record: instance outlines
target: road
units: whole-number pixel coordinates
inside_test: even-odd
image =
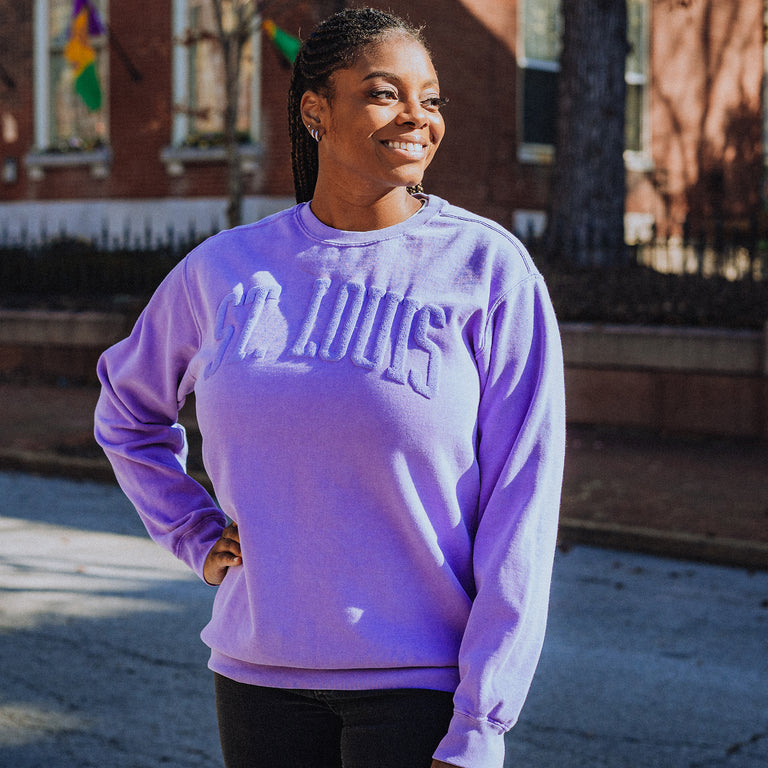
[[[0,472],[0,766],[70,768],[149,768],[221,766],[207,656],[198,634],[209,615],[213,592],[147,539],[135,514],[116,486]],[[550,626],[539,668],[522,718],[506,740],[508,768],[756,768],[768,765],[768,574],[585,547],[558,553],[554,576]]]

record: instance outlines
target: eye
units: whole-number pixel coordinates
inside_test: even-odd
[[[447,104],[449,100],[447,98],[437,97],[438,96],[426,99],[421,103],[428,109],[438,111],[439,109]]]
[[[391,89],[386,88],[374,89],[371,93],[370,92],[371,97],[382,100],[397,99],[397,95],[395,91]]]

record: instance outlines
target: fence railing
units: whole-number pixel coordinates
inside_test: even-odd
[[[715,244],[704,240],[690,241],[680,238],[673,238],[668,240],[639,244],[633,247],[636,262],[641,265],[650,267],[659,272],[670,274],[697,274],[707,277],[720,276],[732,281],[743,280],[768,281],[768,242],[759,241],[749,244],[739,240],[730,240]]]
[[[71,237],[65,234],[29,236],[23,232],[11,238],[0,230],[0,302],[7,307],[20,307],[43,304],[56,308],[104,308],[127,298],[141,299],[147,297],[181,258],[212,232],[197,232],[193,224],[185,231],[168,230],[162,238],[147,229],[143,239],[127,233],[120,239],[105,232],[102,237],[92,240]]]
[[[545,275],[558,315],[562,321],[660,325],[680,325],[762,329],[768,319],[768,242],[754,238],[751,243],[735,238],[718,242],[673,240],[631,245],[629,262],[617,266],[579,267],[537,259],[538,242],[528,242],[534,257]],[[147,230],[146,237],[98,238],[93,242],[57,234],[40,237],[6,237],[0,229],[0,306],[7,308],[41,307],[55,309],[105,309],[129,300],[136,302],[146,299],[180,258],[211,233],[195,231],[193,226],[185,231],[168,230],[162,239]]]

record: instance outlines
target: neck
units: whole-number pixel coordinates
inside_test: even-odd
[[[381,229],[398,224],[413,215],[421,206],[421,201],[410,195],[404,187],[397,187],[378,195],[338,188],[333,188],[318,179],[311,205],[312,212],[324,224],[335,229],[349,231],[368,231]]]

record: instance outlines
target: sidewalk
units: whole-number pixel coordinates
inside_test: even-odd
[[[215,592],[149,538],[118,486],[0,471],[0,669],[0,766],[18,768],[222,768],[207,650],[198,634],[210,617]],[[583,546],[556,553],[548,625],[541,659],[521,719],[506,738],[506,768],[668,768],[693,767],[763,768],[767,765],[768,657],[765,652],[768,574]]]
[[[716,438],[661,437],[627,430],[570,426],[561,517],[561,546],[583,543],[768,570],[768,443]],[[0,468],[113,483],[111,469],[92,438],[92,413],[99,392],[93,387],[62,387],[0,383],[0,427],[3,437],[0,447]],[[191,436],[190,470],[197,475],[201,470],[195,420],[188,412],[181,417]]]

